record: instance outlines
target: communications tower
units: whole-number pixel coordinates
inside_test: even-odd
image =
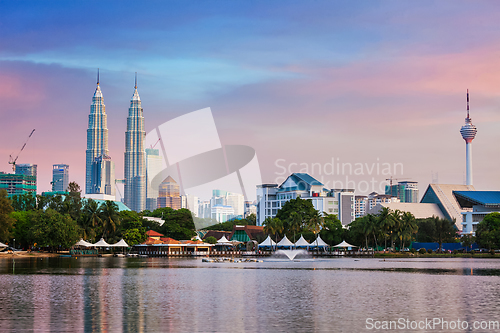
[[[467,89],[467,116],[465,119],[465,125],[461,127],[460,132],[462,136],[466,143],[466,185],[472,185],[472,165],[471,146],[472,140],[475,138],[477,131],[476,127],[472,124],[471,119],[469,115],[469,94]]]

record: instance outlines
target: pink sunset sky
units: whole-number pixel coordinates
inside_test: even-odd
[[[0,7],[0,171],[9,172],[9,154],[16,155],[32,129],[36,130],[17,162],[38,164],[38,192],[49,191],[53,164],[70,164],[70,179],[84,188],[86,137],[91,100],[96,86],[96,70],[101,68],[100,82],[108,117],[110,155],[115,162],[117,179],[123,177],[126,119],[134,85],[134,72],[138,72],[139,85],[147,132],[170,119],[207,107],[211,107],[222,144],[240,144],[254,147],[259,159],[263,182],[280,182],[290,172],[308,172],[329,187],[342,182],[348,187],[355,186],[358,194],[372,192],[360,182],[376,184],[378,192],[390,175],[382,171],[382,165],[403,165],[403,170],[390,171],[394,177],[418,181],[421,194],[436,177],[440,183],[464,184],[465,175],[465,143],[459,132],[466,115],[466,89],[470,91],[471,119],[479,131],[472,145],[474,185],[477,190],[500,190],[500,26],[498,22],[500,3],[493,1],[430,1],[408,2],[384,1],[225,1],[73,2],[1,2]],[[330,174],[324,171],[333,160],[337,163],[363,166],[363,174]]]

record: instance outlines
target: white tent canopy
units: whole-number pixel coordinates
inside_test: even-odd
[[[91,243],[87,242],[82,239],[76,243],[75,246],[79,246],[90,247],[95,246]]]
[[[271,247],[276,245],[276,242],[273,241],[269,235],[268,236],[263,242],[259,244],[259,247]]]
[[[286,234],[283,239],[276,245],[279,247],[292,247],[295,245],[287,238]]]
[[[339,247],[345,248],[350,247],[358,247],[354,245],[352,245],[344,241],[343,242],[335,246],[333,246],[334,248]]]
[[[110,247],[111,245],[106,242],[102,237],[98,242],[92,245],[92,246],[99,247]]]
[[[310,246],[317,247],[328,247],[329,245],[321,239],[320,235],[318,233],[318,236],[316,240],[312,242],[311,242]]]
[[[129,245],[123,240],[125,239],[121,239],[120,241],[114,244],[110,245],[112,247],[129,247]]]
[[[215,245],[220,245],[233,246],[234,244],[228,240],[225,236],[222,236],[217,242]]]
[[[0,242],[0,247],[6,247],[9,246],[5,244],[1,242]]]
[[[311,244],[308,243],[303,237],[303,235],[301,235],[300,239],[295,243],[295,247],[307,247],[311,245]]]

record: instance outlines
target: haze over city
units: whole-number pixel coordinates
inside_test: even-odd
[[[176,2],[1,2],[0,70],[1,124],[0,171],[10,172],[9,155],[17,153],[34,127],[36,131],[17,162],[38,164],[38,192],[50,190],[53,163],[70,164],[70,179],[84,187],[86,135],[91,102],[96,85],[96,71],[100,68],[100,83],[108,116],[109,152],[115,163],[116,178],[123,178],[123,159],[127,113],[134,86],[134,73],[138,71],[138,86],[144,110],[146,133],[170,119],[207,107],[211,108],[222,144],[245,144],[256,149],[264,182],[282,181],[290,172],[307,172],[323,182],[345,181],[346,176],[355,181],[383,181],[391,175],[382,173],[384,163],[404,167],[390,173],[395,177],[418,181],[421,195],[429,182],[463,184],[465,180],[465,144],[459,132],[466,116],[466,90],[471,91],[470,115],[479,132],[472,145],[474,187],[480,190],[496,190],[500,185],[497,168],[500,158],[496,150],[500,137],[500,94],[498,58],[500,51],[497,11],[499,4],[489,1],[471,1],[402,3],[383,1],[322,1],[306,2],[276,1],[226,2],[222,1]],[[367,165],[362,174],[327,174],[325,166],[333,162]],[[380,164],[380,174],[366,170]]]

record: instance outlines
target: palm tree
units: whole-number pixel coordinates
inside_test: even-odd
[[[300,231],[302,228],[303,222],[301,216],[296,212],[292,212],[290,215],[290,217],[288,223],[289,227],[293,232],[294,236],[293,239],[293,243],[297,242],[296,241],[296,233],[300,232]]]
[[[374,215],[370,214],[369,214],[364,217],[366,217],[366,221],[367,235],[373,234],[374,239],[375,243],[375,248],[378,248],[378,246],[376,234],[379,230],[378,220]]]
[[[317,234],[320,232],[324,225],[324,219],[320,212],[318,210],[317,213],[314,217],[309,220],[308,226],[308,230],[312,231],[316,237],[316,242],[317,252],[319,252]]]
[[[418,229],[418,226],[415,218],[413,214],[409,212],[404,212],[402,215],[401,219],[402,225],[402,231],[401,246],[404,247],[404,242],[407,238],[411,243],[412,235],[417,233]]]
[[[390,209],[384,206],[378,216],[379,223],[378,224],[384,235],[384,252],[386,251],[387,245],[387,236],[389,235],[392,228],[394,224],[394,220]]]
[[[95,228],[101,225],[102,221],[99,215],[100,211],[99,208],[99,204],[95,201],[91,199],[87,200],[83,208],[83,215],[80,221],[80,225],[83,230],[83,235],[84,239],[94,241],[95,235]]]
[[[112,202],[114,201],[106,200],[100,207],[100,213],[99,215],[101,219],[102,226],[103,232],[103,236],[108,235],[112,232],[116,231],[116,227],[120,225],[119,213],[119,209],[116,203]]]
[[[282,221],[278,218],[273,218],[269,217],[264,220],[263,225],[264,223],[264,232],[268,233],[269,234],[274,234],[277,245],[277,234],[279,234],[283,231],[284,227]]]
[[[395,250],[395,240],[397,239],[401,239],[402,235],[402,212],[397,209],[391,213],[393,221],[393,225],[391,229],[391,245]]]

